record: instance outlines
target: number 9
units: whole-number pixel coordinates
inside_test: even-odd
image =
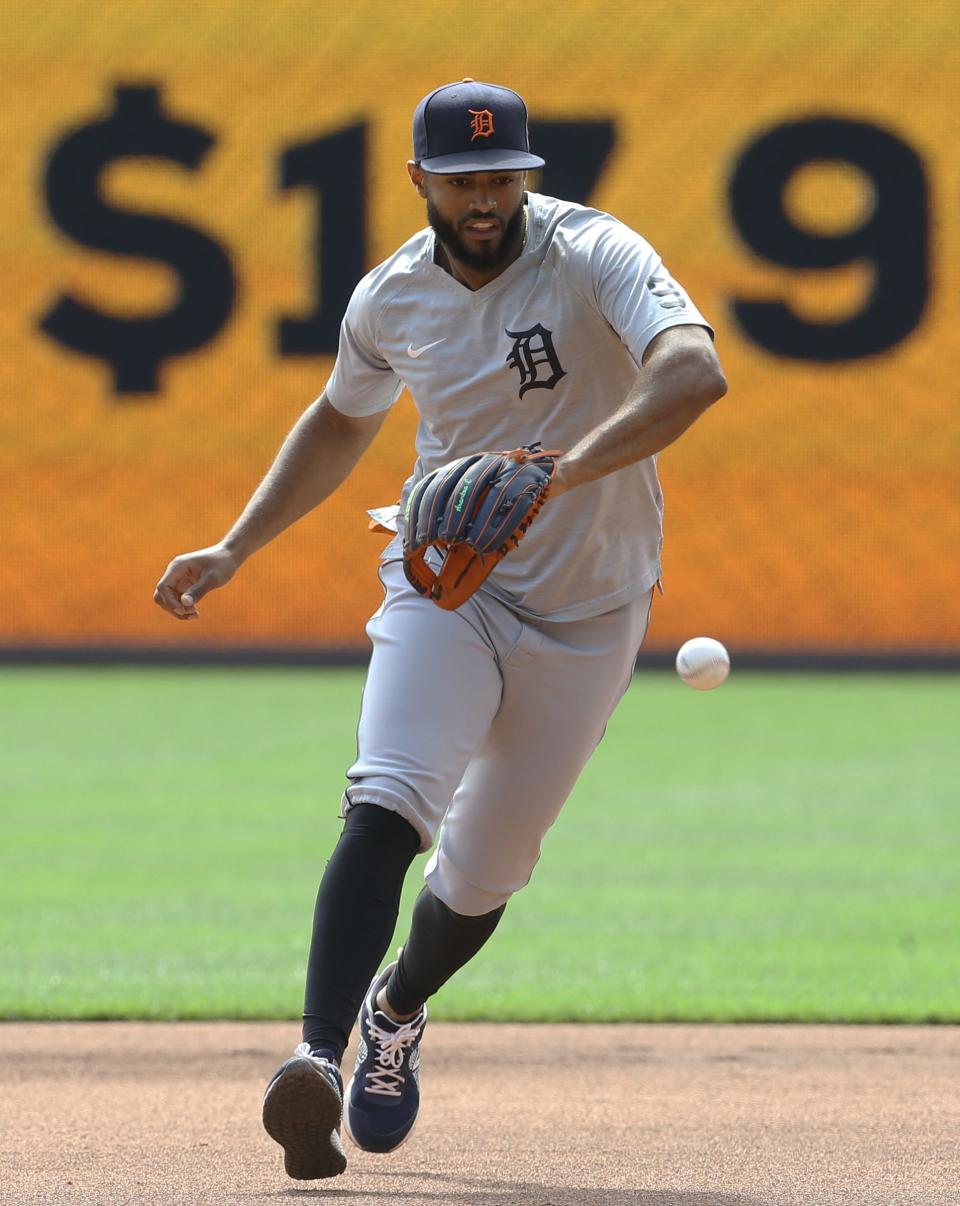
[[[752,250],[774,264],[801,269],[832,269],[859,260],[873,265],[873,285],[863,309],[840,322],[817,323],[799,319],[783,301],[733,300],[733,311],[741,327],[753,341],[776,355],[809,361],[834,362],[851,360],[884,352],[905,338],[920,323],[928,293],[928,198],[923,166],[915,152],[895,135],[869,123],[824,117],[783,124],[761,135],[748,146],[734,168],[730,184],[731,213],[738,232]],[[870,213],[859,227],[837,235],[816,234],[796,226],[783,206],[786,187],[793,174],[808,163],[825,160],[842,162],[860,169],[871,180],[876,201]]]

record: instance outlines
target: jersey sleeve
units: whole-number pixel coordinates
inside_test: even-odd
[[[337,410],[352,417],[364,417],[389,409],[402,392],[403,383],[381,354],[378,345],[375,302],[368,291],[366,277],[354,291],[341,324],[337,358],[325,390],[326,397]]]
[[[578,262],[575,270],[581,288],[590,294],[599,311],[619,336],[639,366],[647,347],[656,334],[669,327],[680,325],[701,325],[713,335],[712,329],[684,289],[671,275],[653,248],[638,234],[614,218],[598,224],[573,258]]]

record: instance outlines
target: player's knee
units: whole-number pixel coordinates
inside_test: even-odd
[[[360,804],[375,805],[386,812],[396,814],[415,830],[419,839],[419,847],[421,852],[430,848],[435,838],[435,827],[419,794],[401,781],[384,776],[356,779],[344,792],[341,803],[341,813],[347,820]]]
[[[404,845],[412,843],[414,856],[419,849],[421,838],[415,828],[399,813],[370,802],[359,802],[348,810],[345,820],[344,833],[379,839],[390,842],[398,842]]]
[[[414,919],[422,912],[438,923],[435,928],[443,927],[449,931],[461,930],[470,933],[487,925],[495,926],[506,907],[505,902],[482,914],[466,914],[458,912],[437,896],[428,883],[417,899],[414,911]]]
[[[432,893],[455,914],[468,917],[477,917],[488,914],[504,906],[516,890],[522,887],[527,880],[508,888],[503,884],[483,886],[474,882],[464,874],[442,849],[437,849],[429,861],[425,876],[426,883]]]

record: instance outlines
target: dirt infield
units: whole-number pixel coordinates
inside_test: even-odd
[[[348,1147],[349,1170],[336,1180],[302,1184],[286,1179],[279,1150],[259,1127],[259,1101],[267,1078],[299,1038],[294,1024],[9,1024],[0,1026],[0,1202],[7,1204],[254,1204],[311,1201],[388,1206],[734,1206],[956,1206],[960,1201],[960,1027],[610,1026],[431,1025],[424,1049],[424,1104],[414,1137],[392,1157],[374,1157]]]

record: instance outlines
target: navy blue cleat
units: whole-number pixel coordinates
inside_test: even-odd
[[[376,1008],[376,997],[386,983],[395,965],[390,965],[382,974],[374,978],[360,1011],[358,1055],[353,1077],[346,1090],[343,1121],[344,1130],[353,1143],[367,1152],[386,1153],[397,1149],[411,1134],[418,1115],[420,1100],[419,1078],[420,1062],[419,1044],[427,1021],[427,1010],[425,1004],[413,1019],[404,1023],[395,1022]]]
[[[331,1052],[322,1051],[312,1052],[306,1043],[301,1043],[295,1050],[294,1056],[283,1063],[268,1085],[263,1099],[262,1118],[265,1131],[284,1148],[284,1168],[291,1178],[301,1180],[328,1178],[344,1173],[346,1159],[339,1131],[342,1113],[343,1091],[341,1073]]]

